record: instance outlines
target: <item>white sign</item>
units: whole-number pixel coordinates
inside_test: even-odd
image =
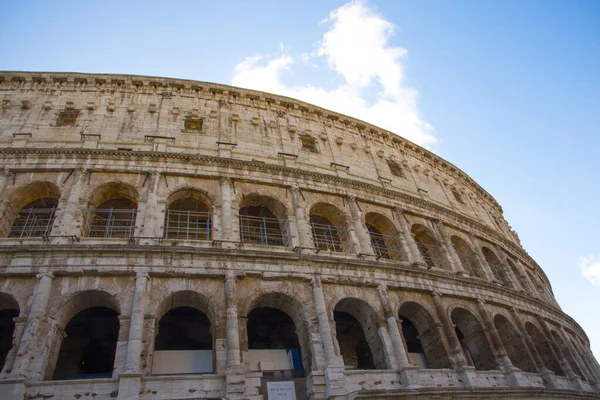
[[[294,381],[284,381],[282,382],[267,382],[268,398],[270,400],[296,400]]]

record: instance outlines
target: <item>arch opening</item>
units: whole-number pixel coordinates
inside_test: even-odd
[[[580,368],[573,355],[560,335],[557,332],[553,331],[551,333],[553,341],[558,347],[566,359],[574,373],[581,377],[583,380],[587,380],[585,374],[583,374]]]
[[[490,267],[495,278],[503,285],[509,287],[511,286],[510,282],[507,276],[503,265],[499,259],[493,251],[487,247],[482,247],[482,252],[487,262]]]
[[[499,314],[494,317],[494,325],[500,337],[505,350],[513,365],[518,368],[526,372],[538,372],[532,360],[528,350],[524,347],[519,334],[509,320],[505,317]]]
[[[428,268],[449,268],[447,261],[443,255],[439,243],[432,233],[429,228],[419,224],[416,224],[411,227],[411,231],[415,242],[423,260]]]
[[[19,189],[12,195],[0,221],[0,230],[2,237],[19,238],[42,237],[49,235],[55,218],[56,209],[60,198],[60,193],[56,185],[48,182],[35,182]]]
[[[95,190],[90,197],[89,207],[84,226],[84,236],[99,238],[129,238],[133,236],[137,212],[137,194],[133,188],[128,185],[117,183],[109,183]]]
[[[347,228],[346,219],[342,212],[336,207],[332,205],[323,203],[318,203],[312,207],[309,216],[315,247],[318,251],[335,252],[351,252],[350,238]]]
[[[53,380],[107,378],[112,376],[119,329],[118,312],[106,307],[91,307],[77,313],[69,322],[64,331],[66,335],[61,344],[53,377]]]
[[[455,331],[463,350],[464,355],[467,360],[468,364],[473,366],[478,370],[495,370],[499,368],[489,342],[481,325],[472,313],[462,308],[457,308],[452,311],[451,316],[452,323],[455,325]]]
[[[4,293],[0,293],[0,371],[3,371],[6,364],[7,357],[13,346],[13,339],[15,328],[15,323],[14,318],[18,317],[20,313],[18,304],[12,296]]]
[[[365,217],[366,226],[369,233],[373,249],[378,259],[406,260],[405,253],[399,237],[399,233],[391,221],[384,216],[376,213],[367,213]]]
[[[248,346],[248,356],[252,371],[278,371],[283,377],[294,378],[304,377],[304,373],[302,349],[295,324],[288,314],[278,309],[270,307],[257,307],[248,314],[247,324]]]
[[[386,369],[385,352],[378,331],[378,320],[373,309],[365,302],[357,299],[347,298],[340,301],[334,309],[334,318],[336,330],[336,337],[338,342],[340,354],[343,358],[346,369]]]
[[[164,232],[164,238],[169,239],[192,240],[211,240],[212,224],[212,216],[211,209],[203,194],[197,191],[188,189],[178,191],[169,197],[167,209],[165,213]]]
[[[485,276],[483,269],[479,261],[475,252],[472,248],[466,241],[461,238],[457,236],[451,236],[451,243],[462,265],[465,270],[469,275],[474,276],[481,278],[484,278]]]
[[[406,302],[399,308],[399,318],[401,322],[403,335],[408,358],[411,363],[422,368],[440,369],[451,367],[447,352],[443,344],[442,337],[437,325],[427,310],[422,306],[413,302]]]
[[[239,213],[240,235],[240,239],[244,243],[268,246],[279,246],[290,247],[290,233],[285,206],[278,201],[269,197],[257,195],[245,196],[240,207]]]
[[[527,322],[525,326],[528,334],[529,334],[533,343],[543,362],[545,367],[557,375],[564,376],[564,372],[560,366],[560,364],[556,358],[550,344],[547,339],[537,327],[530,322]]]
[[[209,318],[205,313],[195,308],[182,306],[171,309],[161,317],[158,326],[158,331],[155,341],[152,374],[194,374],[213,373],[214,369],[213,344],[211,325]]]

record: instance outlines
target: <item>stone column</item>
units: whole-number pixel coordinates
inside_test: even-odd
[[[469,234],[477,258],[485,274],[488,281],[497,281],[487,261],[487,260],[483,254],[481,247],[477,239],[471,231]]]
[[[229,271],[226,276],[224,282],[224,290],[226,309],[226,335],[227,357],[227,369],[239,368],[241,364],[239,331],[237,307],[236,278],[233,272]]]
[[[302,195],[298,187],[291,187],[290,190],[292,202],[295,210],[296,223],[298,234],[298,243],[300,247],[305,248],[314,248],[314,244],[312,238],[312,231],[309,222],[306,217],[301,199],[300,198]]]
[[[444,329],[450,348],[450,359],[465,387],[469,388],[473,387],[477,378],[474,374],[475,368],[469,365],[468,364],[462,349],[462,346],[456,334],[454,325],[448,316],[442,303],[441,294],[434,292],[432,295],[433,301],[436,311]]]
[[[149,174],[148,184],[148,189],[143,217],[141,228],[140,236],[151,238],[158,237],[157,227],[160,226],[158,219],[159,215],[161,215],[158,211],[158,198],[157,193],[160,181],[161,173],[157,171],[150,171]],[[152,243],[151,239],[146,239],[144,243]]]
[[[408,261],[412,264],[419,262],[424,264],[423,260],[414,240],[411,232],[408,226],[408,223],[401,209],[396,208],[393,210],[397,221],[399,222],[401,230],[401,237],[403,237],[404,241],[407,245],[406,250]]]
[[[354,225],[354,230],[356,234],[358,240],[359,248],[360,248],[359,253],[365,254],[370,256],[374,256],[375,254],[372,247],[370,235],[366,227],[363,223],[362,219],[363,219],[362,213],[355,197],[353,196],[348,196],[349,205]]]
[[[84,185],[90,175],[90,170],[82,168],[78,168],[74,174],[74,180],[66,197],[66,201],[62,204],[62,211],[55,217],[58,224],[55,235],[66,236],[79,236],[83,235],[82,226],[88,210],[80,204],[81,193]],[[59,238],[59,242],[65,242],[65,239]]]
[[[4,365],[2,372],[0,376],[10,376],[12,369],[17,353],[25,327],[28,318],[22,317],[17,317],[12,320],[16,323],[15,324],[12,340],[12,344],[11,348],[6,357]]]
[[[145,272],[137,272],[135,280],[135,288],[132,305],[126,358],[125,369],[125,373],[130,374],[140,374],[140,360],[142,348],[144,321],[144,316],[146,300],[146,292],[149,279],[149,275]]]
[[[232,193],[232,179],[228,177],[223,177],[220,179],[221,187],[220,193],[221,197],[220,199],[221,209],[221,240],[228,241],[230,242],[239,240],[239,235],[237,238],[234,233],[235,229],[239,224],[238,220],[233,216],[232,203],[233,198]],[[229,243],[224,243],[222,247],[229,248],[234,247]]]
[[[32,359],[37,350],[39,328],[43,320],[46,316],[46,307],[49,299],[54,277],[52,273],[45,272],[37,275],[38,281],[33,293],[31,305],[23,334],[13,366],[11,377],[17,379],[25,379],[31,372],[29,367]]]
[[[9,168],[5,167],[4,168],[0,170],[0,193],[1,195],[3,191],[7,184],[8,180],[13,174]]]
[[[348,393],[346,389],[344,367],[342,356],[336,356],[330,322],[324,298],[321,278],[315,275],[312,280],[312,285],[313,297],[318,324],[319,335],[322,343],[325,361],[326,399],[345,399]]]
[[[438,233],[441,238],[441,246],[451,266],[454,273],[459,274],[466,275],[466,271],[465,271],[453,245],[452,244],[443,221],[439,220],[433,220],[433,224]]]
[[[510,386],[517,387],[527,386],[527,382],[520,370],[513,365],[506,351],[501,338],[493,323],[485,306],[485,302],[478,298],[478,310],[484,323],[485,329],[490,335],[495,352],[500,362],[500,365],[502,369],[507,376]]]
[[[516,323],[518,329],[524,342],[524,347],[528,349],[533,357],[534,363],[540,374],[546,379],[548,387],[553,388],[558,388],[556,381],[555,376],[553,372],[547,369],[543,361],[525,327],[520,317],[518,312],[515,308],[511,308],[511,312]]]

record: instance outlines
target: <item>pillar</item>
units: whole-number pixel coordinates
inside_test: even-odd
[[[408,226],[408,223],[404,214],[401,209],[395,208],[394,211],[396,218],[400,225],[401,231],[401,237],[403,237],[406,244],[407,254],[408,261],[412,264],[419,262],[424,264],[420,253],[415,243],[411,232]]]
[[[506,275],[515,290],[518,290],[520,287],[518,277],[515,277],[511,268],[507,261],[507,256],[499,245],[495,244],[496,251],[503,266]]]
[[[370,235],[366,227],[363,223],[363,216],[359,206],[357,202],[356,197],[352,196],[347,197],[349,201],[349,205],[354,225],[354,230],[356,234],[358,240],[359,248],[360,248],[359,253],[374,256],[374,252],[372,248]]]
[[[144,322],[144,317],[146,298],[146,290],[149,279],[149,275],[145,272],[138,272],[136,275],[130,323],[126,358],[125,369],[125,373],[131,373],[140,374],[140,358],[142,349],[142,345]]]
[[[453,273],[459,274],[466,275],[466,273],[459,258],[457,253],[452,244],[443,221],[439,220],[433,220],[433,224],[438,233],[442,240],[441,241],[442,248],[446,254],[446,257],[450,263]]]
[[[237,309],[237,281],[233,270],[230,267],[226,274],[224,282],[224,290],[226,313],[226,389],[227,399],[234,399],[243,398],[246,388],[246,384],[244,372],[241,362],[239,321]]]
[[[156,229],[161,225],[158,220],[158,216],[161,215],[158,211],[158,197],[157,193],[160,181],[161,173],[157,171],[149,171],[149,182],[144,211],[142,220],[140,236],[148,238],[152,238],[160,236]]]
[[[235,236],[235,230],[238,226],[239,222],[234,220],[232,206],[233,197],[232,194],[232,187],[233,183],[231,178],[225,177],[220,178],[220,184],[221,224],[221,235],[220,240],[231,242],[239,240],[239,236]],[[224,244],[224,247],[233,247],[230,245]]]
[[[469,234],[474,250],[475,248],[475,253],[488,281],[497,281],[487,261],[487,260],[483,254],[481,247],[475,235],[471,232]]]
[[[73,181],[65,201],[60,201],[59,208],[62,208],[59,215],[57,215],[55,224],[58,223],[56,231],[53,235],[64,236],[79,236],[83,235],[82,228],[88,210],[80,204],[81,193],[84,185],[90,174],[90,170],[82,168],[78,168],[74,173]],[[61,242],[66,242],[66,238],[57,238]]]
[[[450,346],[450,359],[452,364],[456,369],[461,380],[466,388],[472,388],[477,378],[474,374],[474,367],[468,365],[467,361],[463,352],[461,344],[456,334],[454,325],[448,316],[442,303],[441,294],[434,292],[432,295],[434,305],[439,318]]]
[[[46,316],[46,307],[49,299],[54,277],[52,273],[45,272],[37,275],[38,281],[33,293],[31,306],[23,334],[18,349],[13,366],[11,377],[16,379],[21,378],[26,378],[32,372],[29,367],[32,359],[37,350],[38,335],[40,326]]]
[[[302,195],[298,187],[291,187],[290,190],[293,206],[295,210],[296,225],[298,233],[298,246],[302,248],[314,248],[314,243],[312,243],[312,231],[309,222],[306,217],[303,205],[300,198]]]
[[[315,275],[312,280],[312,285],[313,297],[318,324],[319,335],[322,343],[325,361],[326,399],[345,399],[348,393],[346,387],[345,381],[344,364],[341,356],[336,356],[330,322],[324,298],[321,278]]]

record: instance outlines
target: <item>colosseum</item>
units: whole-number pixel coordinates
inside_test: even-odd
[[[140,76],[67,73],[1,72],[0,77],[0,247],[0,398],[21,400],[312,399],[600,399],[600,370],[583,329],[559,308],[544,272],[522,247],[494,198],[453,164],[399,136],[359,120],[286,97],[205,82]]]

